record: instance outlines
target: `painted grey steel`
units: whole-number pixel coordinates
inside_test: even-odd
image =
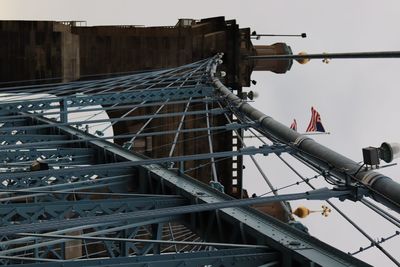
[[[89,120],[70,122],[62,123],[64,122],[58,122],[58,125],[62,126],[65,125],[87,124],[91,124],[107,122],[124,121],[128,121],[143,120],[155,118],[165,118],[169,117],[180,116],[184,114],[181,112],[176,112],[172,113],[167,113],[152,115],[146,115],[131,117],[118,118],[108,119],[103,119]],[[27,126],[4,127],[0,127],[0,131],[19,130],[35,129],[33,130],[41,129],[45,129],[50,127],[47,125],[31,125]],[[188,115],[195,115],[204,114],[208,113],[217,115],[218,114],[222,114],[227,111],[224,109],[214,109],[207,111],[192,111],[188,112]],[[34,117],[36,116],[31,116]]]
[[[95,150],[99,160],[97,165],[62,169],[32,172],[5,173],[1,184],[6,188],[22,188],[33,191],[27,194],[14,191],[14,195],[7,196],[12,192],[1,192],[7,201],[18,201],[26,197],[56,197],[57,193],[43,192],[53,190],[70,191],[72,197],[79,196],[73,193],[75,186],[79,190],[118,183],[119,188],[124,193],[129,180],[139,182],[138,186],[148,186],[154,193],[169,192],[180,194],[192,204],[185,206],[180,205],[174,208],[166,209],[159,208],[152,211],[130,211],[105,215],[106,213],[75,219],[61,220],[60,214],[75,205],[76,211],[85,200],[80,200],[70,205],[62,198],[49,205],[49,209],[54,208],[53,220],[44,220],[39,223],[15,225],[0,229],[4,240],[11,237],[10,244],[14,242],[13,233],[49,229],[57,230],[51,234],[67,234],[74,229],[84,229],[95,228],[95,231],[83,235],[104,235],[128,229],[133,226],[127,222],[137,221],[137,225],[151,225],[152,238],[161,239],[162,223],[170,223],[177,219],[191,225],[191,229],[201,232],[204,240],[213,239],[212,235],[217,231],[221,239],[226,224],[231,225],[237,233],[230,233],[233,240],[241,240],[245,243],[249,242],[261,245],[268,244],[272,250],[281,252],[280,258],[270,261],[263,261],[258,264],[274,265],[292,261],[329,266],[362,266],[363,263],[289,226],[264,215],[248,207],[248,205],[303,197],[326,198],[330,196],[352,196],[354,192],[344,191],[331,191],[285,196],[281,198],[234,200],[230,197],[184,175],[160,166],[164,162],[217,157],[223,157],[235,155],[230,151],[185,156],[172,158],[148,159],[125,150],[118,146],[97,138],[90,140],[93,136],[58,122],[42,118],[37,114],[33,114],[28,121],[46,125],[49,132],[56,133],[77,139],[83,139],[81,145]],[[23,246],[9,248],[0,252],[3,256],[3,263],[7,260],[19,261],[22,254],[12,256],[14,252],[23,253],[28,249],[34,252],[24,260],[40,261],[40,255],[46,256],[47,251],[54,253],[56,259],[62,259],[63,255],[58,255],[54,246],[65,246],[66,239],[48,240],[37,237],[16,238]],[[288,144],[255,148],[250,147],[239,150],[236,155],[248,155],[290,152],[294,151]],[[77,92],[94,93],[91,97],[101,97],[112,91],[106,84],[96,87],[89,84],[84,90],[78,88]],[[152,86],[168,87],[174,79],[167,81],[160,80],[138,85],[137,89],[145,89]],[[220,254],[217,262],[209,262],[211,253],[199,256],[200,264],[227,264],[223,262],[224,256]],[[140,253],[160,253],[160,248],[153,242],[152,246],[145,245]],[[193,264],[197,259],[194,254],[184,253],[174,253],[175,258],[185,254],[191,261],[183,261],[184,264]],[[121,246],[121,260],[128,260],[131,265],[134,258],[128,257],[129,252]],[[111,244],[102,242],[110,258],[116,256]],[[210,88],[206,70],[200,76],[202,86]],[[102,260],[89,261],[97,265],[115,264],[115,261]],[[25,208],[40,207],[45,208],[45,204],[39,199],[37,204],[28,204]],[[120,82],[125,86],[130,83],[126,80],[112,81],[113,87]],[[195,79],[180,89],[196,87]],[[84,107],[86,102],[78,103],[65,103]],[[251,264],[248,256],[242,263],[246,265]],[[150,192],[145,189],[139,188],[138,192]],[[105,208],[108,204],[106,200],[101,200]],[[208,223],[207,228],[201,227],[201,223]],[[73,95],[76,99],[87,95]],[[81,261],[67,263],[81,265]],[[97,179],[89,179],[93,175],[98,175]],[[236,266],[240,266],[241,262],[235,261]],[[182,99],[194,97],[185,95]],[[103,181],[108,181],[103,184],[95,184]],[[166,95],[163,100],[171,99]],[[27,220],[29,213],[24,212]],[[152,100],[152,94],[146,100]],[[101,103],[108,103],[103,98]],[[177,262],[173,264],[182,264],[182,261]],[[151,256],[147,256],[148,264]],[[70,96],[64,96],[63,101]],[[190,251],[196,251],[194,246]],[[29,105],[24,107],[35,108]],[[17,106],[16,110],[23,108]],[[120,92],[113,95],[119,96]],[[194,242],[199,242],[197,237]],[[61,204],[67,204],[64,208]],[[6,122],[13,125],[11,121]],[[251,253],[255,252],[254,247]]]
[[[0,181],[0,188],[10,189],[26,188],[30,188],[39,186],[60,185],[64,184],[73,187],[79,183],[79,182],[91,184],[101,183],[113,179],[124,179],[132,175],[131,169],[127,168],[111,169],[108,165],[108,168],[99,169],[95,169],[88,167],[82,167],[58,169],[51,169],[46,171],[26,172],[6,172],[1,174]],[[98,179],[92,179],[92,176],[98,176]]]
[[[99,222],[106,223],[110,223],[120,221],[126,221],[133,222],[151,219],[155,217],[161,218],[191,213],[230,208],[243,207],[260,204],[303,199],[314,200],[325,200],[331,198],[348,198],[352,196],[354,192],[347,190],[330,190],[325,188],[323,189],[315,190],[302,193],[275,196],[244,199],[237,199],[212,203],[206,203],[193,205],[189,205],[169,208],[161,208],[154,210],[138,211],[107,215],[101,215],[93,217],[82,217],[74,219],[64,220],[55,219],[55,220],[39,222],[40,223],[35,222],[28,224],[12,225],[0,227],[0,235],[10,235],[19,233],[43,231],[74,227],[81,225],[94,224]]]
[[[92,228],[101,228],[96,231],[83,234],[84,237],[101,236],[105,234],[114,233],[118,231],[122,231],[130,228],[134,228],[139,227],[144,225],[164,223],[179,218],[175,217],[166,217],[162,218],[157,218],[149,220],[136,223],[127,224],[115,226],[111,223],[101,223],[101,222],[94,224],[81,226],[54,231],[48,234],[67,234],[76,231],[80,231]],[[62,238],[54,240],[37,242],[41,237],[27,236],[17,238],[5,241],[1,243],[3,249],[0,252],[0,259],[13,258],[11,257],[7,257],[6,255],[44,247],[48,247],[68,241],[66,238]],[[21,246],[15,247],[15,244],[25,244],[25,246]],[[34,241],[34,244],[26,245],[27,241],[29,243]],[[38,258],[35,258],[36,261],[42,261]]]
[[[292,255],[307,259],[325,266],[360,266],[367,265],[356,259],[318,240],[300,232],[287,225],[266,217],[250,208],[242,207],[240,208],[229,208],[221,211],[226,218],[234,222],[238,222],[258,233],[260,238],[267,238],[273,247],[282,250],[291,251]],[[140,166],[153,176],[178,189],[186,196],[201,203],[213,203],[232,199],[226,195],[213,189],[206,185],[181,174],[179,175],[172,171],[167,170],[156,164],[142,165]],[[103,150],[114,155],[122,160],[134,162],[143,160],[143,158],[106,141],[100,140],[96,140],[87,142],[93,147]],[[65,126],[58,126],[61,134],[73,135],[77,138],[87,138],[90,136],[76,129]],[[55,123],[50,121],[42,121],[45,123]]]
[[[81,81],[75,81],[64,84],[56,83],[42,84],[38,85],[18,86],[4,88],[0,88],[0,92],[13,93],[23,92],[24,94],[29,93],[39,93],[56,92],[57,95],[62,94],[70,94],[71,92],[88,93],[97,90],[108,92],[108,91],[126,86],[128,90],[135,89],[145,86],[151,88],[162,83],[170,83],[176,81],[172,77],[179,73],[183,74],[186,72],[192,72],[194,67],[209,62],[205,59],[197,62],[170,69],[154,70],[150,72],[120,73],[116,75],[123,75],[104,79]],[[14,99],[18,98],[17,95]],[[201,75],[202,71],[200,71]]]
[[[79,194],[74,192],[81,192],[84,190],[99,190],[113,188],[121,189],[122,188],[126,188],[129,179],[124,179],[124,177],[107,177],[109,178],[99,179],[94,182],[90,180],[83,181],[77,182],[71,184],[65,183],[48,186],[29,187],[28,189],[2,189],[1,198],[1,202],[5,203],[13,201],[26,201],[27,198],[34,198],[38,202],[48,202],[50,198],[50,200],[58,200],[63,199],[71,195],[88,195],[86,194]],[[15,196],[3,196],[10,193],[19,193]],[[38,188],[44,188],[49,190],[38,190]],[[61,195],[63,197],[58,197]]]
[[[1,153],[0,154],[0,161],[4,163],[15,163],[23,161],[32,161],[38,159],[38,158],[43,159],[56,159],[65,160],[71,158],[72,161],[75,158],[80,158],[85,157],[84,159],[90,162],[90,158],[94,151],[94,149],[86,148],[59,148],[53,149],[55,148],[50,149],[42,148],[41,149],[35,148],[28,149],[6,150],[1,150],[0,146]]]
[[[70,110],[64,113],[72,114],[77,113],[89,112],[94,111],[107,111],[131,108],[140,107],[148,107],[157,106],[165,102],[155,102],[143,103],[144,102],[137,104],[108,106],[104,107],[90,108]],[[12,119],[9,123],[21,120],[21,125],[25,125],[26,121],[25,118],[28,116],[24,114],[20,114],[16,115],[8,115],[0,116],[0,121]],[[59,115],[63,113],[59,111],[52,111],[54,112],[33,113],[28,115],[33,116],[41,116],[39,117],[50,115]],[[212,103],[217,100],[213,98],[209,98],[205,99],[197,98],[196,99],[192,99],[192,103],[203,103],[207,102]],[[186,104],[188,100],[183,100],[169,101],[166,105]]]
[[[197,97],[212,96],[213,92],[212,88],[206,86],[190,87],[189,87],[150,89],[150,90],[122,92],[118,93],[106,93],[98,95],[76,95],[61,97],[50,97],[46,99],[10,101],[0,103],[0,113],[4,113],[7,114],[15,112],[23,112],[39,110],[46,110],[60,107],[59,102],[64,101],[67,108],[72,107],[90,106],[99,105],[106,105],[143,102],[143,100],[150,99],[153,101],[157,101],[169,99],[173,100],[186,99],[192,97]]]
[[[259,127],[271,137],[283,143],[290,145],[297,150],[297,155],[306,158],[313,163],[315,167],[322,171],[330,169],[330,173],[349,183],[359,182],[368,187],[373,198],[383,204],[400,213],[400,185],[388,177],[376,172],[362,168],[359,164],[348,158],[316,142],[312,139],[295,131],[273,119],[273,118],[252,107],[249,103],[241,100],[222,84],[218,78],[213,77],[213,84],[218,93],[224,98],[235,108],[250,119],[259,123]],[[217,66],[215,64],[214,73]]]
[[[60,219],[64,219],[67,214],[81,217],[96,216],[107,214],[113,214],[116,210],[119,212],[131,212],[140,209],[152,207],[156,208],[178,206],[186,204],[187,200],[177,197],[173,198],[169,197],[148,197],[144,198],[130,198],[89,200],[48,202],[44,207],[44,203],[29,203],[25,204],[21,203],[16,204],[14,203],[0,204],[0,221],[1,225],[11,225],[15,223],[13,216],[19,216],[19,223],[30,223],[35,221],[44,214],[47,220]]]
[[[60,106],[60,121],[65,123],[68,122],[68,106],[65,100],[61,100],[59,104]]]
[[[126,134],[110,136],[93,136],[87,139],[70,140],[70,139],[63,141],[51,141],[51,135],[48,142],[38,141],[34,140],[33,137],[31,141],[27,136],[26,138],[12,137],[11,140],[15,140],[15,142],[23,140],[27,140],[31,142],[19,144],[5,144],[0,147],[0,151],[8,151],[11,149],[18,149],[22,151],[21,154],[23,154],[23,150],[31,149],[37,148],[44,149],[44,147],[52,146],[56,147],[57,146],[70,144],[83,143],[88,141],[101,139],[104,140],[115,140],[128,138],[135,137],[141,137],[162,135],[175,134],[179,132],[176,130],[170,130],[168,131],[163,131],[157,132]],[[207,131],[228,131],[238,129],[245,129],[251,126],[251,124],[244,124],[233,123],[222,126],[218,126],[207,128],[208,127],[202,128],[180,129],[180,133],[185,133]],[[60,138],[52,138],[55,140],[62,140],[67,138],[60,135]],[[61,146],[56,149],[63,149]],[[50,128],[50,126],[46,126],[46,128]],[[19,136],[25,136],[24,134]],[[44,141],[46,140],[43,136]]]
[[[206,117],[207,133],[208,142],[209,146],[210,154],[214,154],[213,144],[212,139],[210,127],[210,119],[208,113],[208,111],[206,114]],[[210,160],[211,161],[212,175],[214,182],[218,182],[218,178],[217,173],[215,161],[214,157],[211,157]],[[206,111],[207,111],[209,110],[208,103],[205,103]]]
[[[44,234],[37,234],[21,233],[20,236],[37,237],[52,238],[57,239],[62,238],[74,240],[89,240],[112,241],[117,241],[130,243],[133,242],[149,243],[166,244],[183,245],[181,244],[188,245],[192,245],[211,246],[215,247],[236,248],[268,248],[268,246],[260,245],[236,244],[226,243],[204,242],[179,241],[163,240],[139,239],[118,238],[96,237],[88,237],[79,235],[79,236],[64,235]]]
[[[123,174],[130,172],[126,168],[137,166],[139,166],[184,161],[230,157],[242,155],[251,155],[260,154],[267,155],[271,153],[281,153],[289,150],[284,147],[263,146],[259,148],[251,147],[237,151],[229,151],[190,155],[184,156],[168,157],[153,159],[144,159],[136,161],[117,162],[115,163],[101,164],[85,167],[77,167],[65,169],[56,169],[31,172],[27,172],[15,173],[11,172],[3,173],[0,178],[0,187],[8,187],[1,184],[1,182],[7,181],[9,179],[14,179],[19,183],[25,184],[26,186],[33,185],[37,182],[32,181],[32,184],[26,184],[26,180],[26,179],[30,180],[41,177],[48,177],[64,175],[72,176],[77,175],[81,176],[89,173],[105,175],[112,175],[112,173]],[[44,184],[47,182],[42,179],[41,183]],[[63,178],[66,180],[69,178]],[[124,167],[125,171],[123,172]]]
[[[208,266],[223,266],[227,267],[252,266],[258,266],[264,263],[275,262],[279,259],[278,253],[263,249],[251,249],[245,248],[243,249],[231,249],[201,252],[183,253],[162,255],[144,256],[139,256],[134,258],[130,257],[111,259],[103,259],[83,261],[81,260],[67,262],[63,261],[47,263],[25,264],[26,267],[36,267],[40,266],[47,267],[69,267],[82,266],[91,267],[105,265],[103,266],[116,267],[146,266],[157,267],[174,267],[185,266],[189,267]],[[11,267],[21,266],[19,265],[8,265]],[[38,259],[31,259],[32,261],[36,261]]]
[[[65,140],[69,138],[67,136],[59,135],[43,135],[21,134],[19,135],[0,135],[0,140],[1,142],[5,141],[5,142],[10,144],[18,142],[26,143],[29,142],[29,143],[36,142],[43,142],[61,140]],[[1,149],[3,146],[0,147]]]

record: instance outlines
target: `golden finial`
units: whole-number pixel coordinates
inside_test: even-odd
[[[299,58],[301,59],[296,59],[297,62],[301,64],[305,64],[309,62],[311,60],[308,58]],[[301,52],[297,55],[307,55],[307,53],[302,51],[303,52]]]
[[[328,217],[328,216],[331,211],[332,210],[328,207],[324,205],[322,205],[322,209],[321,214],[322,215],[326,217]]]

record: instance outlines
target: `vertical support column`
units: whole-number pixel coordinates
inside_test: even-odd
[[[221,184],[219,184],[219,182],[217,174],[216,166],[215,162],[214,157],[212,157],[210,158],[211,164],[211,171],[212,175],[211,186],[216,185],[215,189],[216,188],[223,192],[224,192],[223,188]],[[207,133],[209,146],[209,150],[210,154],[214,153],[212,138],[210,127],[210,122],[209,111],[208,102],[205,103],[206,111],[206,115]]]
[[[120,255],[123,257],[128,257],[129,255],[129,246],[127,242],[123,241],[121,241],[120,244]],[[129,233],[128,229],[125,229],[121,231],[123,234],[123,238],[129,238]]]
[[[60,108],[60,120],[63,124],[64,123],[68,122],[68,109],[66,101],[64,99],[59,102]]]
[[[178,170],[180,175],[183,175],[185,171],[184,165],[184,161],[180,161],[179,164],[179,170]]]
[[[35,246],[34,251],[34,256],[35,258],[39,258],[40,256],[39,252],[39,248],[38,246]],[[39,243],[38,240],[39,239],[34,239],[34,244],[37,245]]]

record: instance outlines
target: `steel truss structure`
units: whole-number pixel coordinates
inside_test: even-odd
[[[96,80],[79,81],[65,84],[52,84],[6,88],[1,89],[0,116],[0,172],[0,263],[4,265],[49,266],[366,266],[369,265],[291,226],[253,208],[257,204],[280,202],[288,218],[292,219],[287,201],[298,199],[313,199],[326,200],[330,198],[361,200],[372,205],[364,196],[372,196],[384,204],[397,209],[399,202],[375,183],[363,178],[373,176],[375,181],[381,180],[379,175],[367,170],[337,154],[332,154],[310,139],[302,136],[264,115],[236,96],[219,81],[217,68],[221,61],[222,54],[212,58],[181,67]],[[266,177],[254,158],[256,154],[291,155],[316,171],[321,176],[334,183],[334,187],[311,190],[303,193],[278,195],[278,191]],[[244,198],[241,177],[241,160],[244,155],[250,156],[271,188],[273,196]],[[270,141],[257,147],[246,147],[242,138],[244,129],[267,137]],[[375,206],[376,210],[394,224],[400,225],[398,218]],[[395,262],[397,261],[375,241],[371,244],[379,248]],[[221,136],[227,138],[230,149],[220,145]],[[165,138],[165,143],[153,141],[156,136]],[[184,148],[201,141],[200,147]],[[230,186],[225,180],[235,180]],[[308,178],[301,182],[311,184]],[[237,200],[225,193],[237,196]]]

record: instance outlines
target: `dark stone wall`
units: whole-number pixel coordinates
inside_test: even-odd
[[[76,79],[79,75],[79,56],[77,44],[78,39],[69,32],[70,28],[60,24],[56,24],[51,21],[0,21],[0,82],[9,82],[12,84],[17,81],[36,80],[37,83],[52,79],[53,82],[63,81]],[[67,64],[64,62],[74,60],[75,64]],[[76,48],[71,50],[71,46]]]
[[[159,27],[155,28],[117,27],[76,27],[72,31],[80,37],[80,45],[81,75],[102,74],[154,69],[179,66],[193,61],[192,52],[191,34],[189,28],[169,28]]]
[[[243,41],[240,37],[239,28],[235,21],[225,21],[224,17],[205,19],[188,26],[162,27],[140,27],[118,26],[73,27],[72,32],[80,37],[80,61],[81,75],[104,74],[133,71],[154,69],[179,66],[213,56],[220,52],[225,52],[224,67],[227,73],[226,82],[231,85],[238,88],[246,84],[250,77],[242,77],[238,71],[240,55],[239,43]]]

